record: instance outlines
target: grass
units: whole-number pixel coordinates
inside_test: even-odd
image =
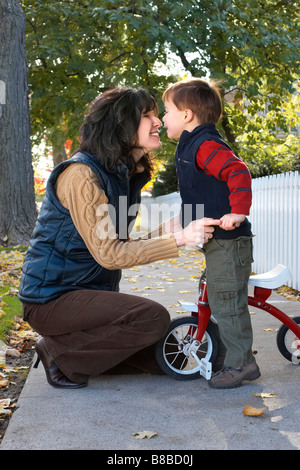
[[[13,324],[16,316],[22,317],[22,305],[17,296],[15,295],[8,295],[10,290],[10,286],[6,286],[0,290],[0,298],[1,310],[5,313],[0,318],[0,341],[6,342],[7,335]]]
[[[27,248],[28,247],[0,247],[0,273],[5,274],[1,277],[0,292],[0,341],[6,343],[9,330],[13,328],[15,317],[22,317],[22,305],[17,296],[17,294],[21,272],[21,266],[24,254]],[[14,271],[13,276],[8,272]]]

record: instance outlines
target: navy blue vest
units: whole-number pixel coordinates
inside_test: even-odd
[[[109,173],[92,155],[85,153],[78,153],[73,157],[57,165],[52,172],[47,183],[46,193],[27,253],[24,260],[19,292],[19,298],[22,302],[39,303],[45,303],[69,291],[81,289],[90,289],[118,291],[121,277],[121,270],[108,270],[97,263],[89,252],[83,240],[77,230],[71,218],[69,211],[62,206],[57,197],[55,187],[58,177],[65,168],[72,163],[79,162],[89,166],[99,179],[101,187],[105,192],[112,211],[110,215],[115,225],[116,231],[119,235],[119,239],[126,240],[128,236],[128,228],[133,225],[140,202],[140,191],[149,179],[144,173],[137,174],[130,179],[128,177],[128,168],[124,165],[118,166],[115,173]],[[131,217],[128,212],[132,212]]]
[[[225,147],[230,149],[229,145],[225,143],[214,125],[202,125],[197,127],[191,132],[185,131],[182,133],[178,143],[175,156],[176,160],[179,188],[182,201],[181,210],[181,223],[184,228],[193,220],[203,217],[210,217],[218,219],[224,215],[231,212],[231,208],[229,200],[229,190],[226,182],[220,181],[214,176],[205,174],[203,170],[198,167],[196,161],[196,156],[199,148],[202,143],[209,140],[219,143]],[[222,239],[231,239],[243,236],[251,236],[251,225],[247,218],[238,228],[231,231],[226,231],[216,226],[215,228],[214,237]]]

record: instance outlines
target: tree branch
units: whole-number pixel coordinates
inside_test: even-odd
[[[177,46],[177,50],[179,54],[179,56],[183,65],[187,71],[191,72],[192,76],[196,76],[196,70],[194,70],[191,66],[190,62],[188,61],[182,48],[180,47],[182,46]]]

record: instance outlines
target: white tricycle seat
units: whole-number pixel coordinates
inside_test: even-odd
[[[249,281],[249,285],[266,288],[267,289],[275,289],[279,287],[285,283],[290,279],[291,275],[289,268],[283,265],[279,264],[271,270],[267,272],[260,274],[250,276]]]

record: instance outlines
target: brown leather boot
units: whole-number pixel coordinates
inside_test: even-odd
[[[75,383],[70,380],[61,372],[48,352],[45,345],[44,338],[41,338],[37,343],[35,348],[37,353],[38,357],[33,367],[37,368],[40,361],[41,360],[45,370],[47,380],[50,385],[57,388],[67,388],[72,389],[85,387],[88,383]]]

